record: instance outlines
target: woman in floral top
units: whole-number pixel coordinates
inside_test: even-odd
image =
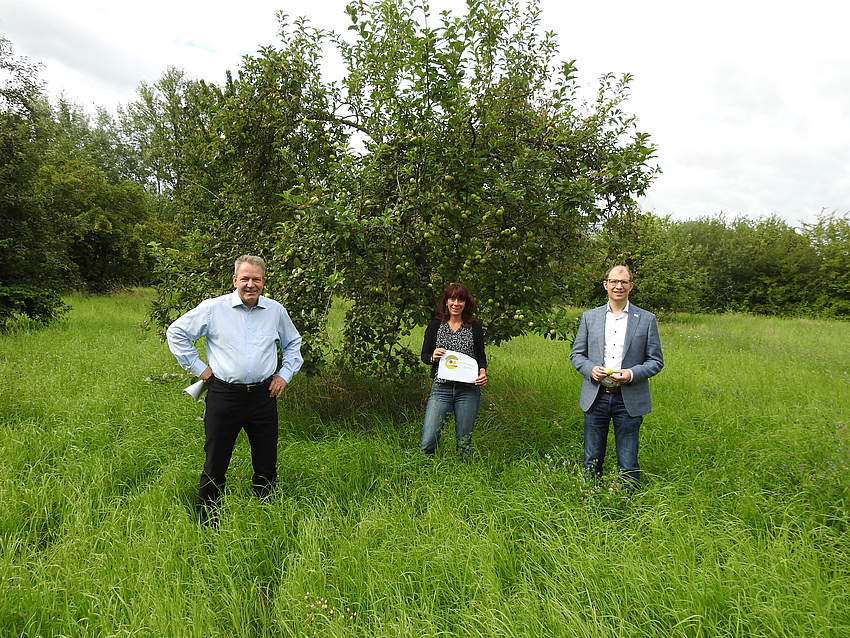
[[[426,411],[419,450],[424,453],[433,455],[441,435],[441,431],[450,414],[454,413],[457,449],[463,459],[467,460],[472,456],[471,436],[481,401],[481,387],[487,383],[486,368],[487,364],[483,341],[483,332],[480,321],[474,318],[476,303],[473,296],[465,285],[454,282],[443,292],[436,317],[430,322],[425,332],[421,357],[423,362],[431,365],[432,388]],[[459,352],[476,359],[478,367],[478,376],[473,383],[441,379],[438,375],[439,360],[448,350]]]

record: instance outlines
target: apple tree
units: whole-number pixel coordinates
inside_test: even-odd
[[[466,284],[477,298],[488,341],[495,344],[528,331],[566,337],[572,327],[553,318],[565,274],[590,226],[631,207],[652,181],[654,146],[622,109],[631,77],[603,77],[595,94],[583,98],[574,62],[557,62],[555,34],[541,32],[537,0],[470,0],[462,17],[445,12],[436,17],[419,0],[355,0],[346,8],[351,24],[347,34],[330,33],[281,16],[280,43],[244,59],[242,68],[221,87],[208,86],[197,93],[203,144],[178,144],[173,155],[180,165],[178,203],[185,240],[182,250],[162,251],[160,296],[153,316],[161,326],[204,295],[228,289],[231,261],[241,252],[254,252],[267,258],[270,294],[283,301],[304,336],[306,369],[312,371],[333,358],[354,370],[376,375],[403,374],[418,366],[415,354],[404,344],[410,331],[431,317],[444,286],[457,280]],[[328,310],[334,298],[348,304],[341,342],[327,335]],[[329,48],[344,62],[341,77],[331,82],[320,73]]]
[[[466,16],[432,16],[424,3],[402,0],[356,1],[349,5],[350,33],[332,37],[348,69],[337,90],[335,110],[321,117],[351,129],[354,142],[350,166],[338,173],[326,192],[300,199],[300,215],[280,224],[281,240],[275,248],[289,276],[283,291],[288,307],[302,303],[326,305],[332,293],[351,302],[345,320],[342,360],[352,368],[378,374],[399,374],[417,367],[417,357],[403,343],[410,329],[429,320],[444,287],[455,281],[465,283],[477,298],[488,341],[495,344],[528,331],[566,337],[571,326],[554,323],[552,312],[559,300],[564,275],[588,227],[633,206],[633,198],[643,193],[657,170],[648,164],[655,152],[646,135],[635,131],[635,120],[622,111],[630,78],[604,77],[592,101],[581,99],[575,64],[554,62],[557,51],[554,33],[540,34],[538,4],[502,0],[468,1]]]

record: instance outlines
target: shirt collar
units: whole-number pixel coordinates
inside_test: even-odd
[[[241,306],[247,308],[239,295],[237,290],[234,289],[231,294],[231,306],[234,308]],[[256,307],[265,308],[265,296],[260,295],[257,302]]]
[[[630,311],[630,302],[627,300],[626,304],[623,309],[623,314],[627,315]],[[611,309],[610,302],[606,303],[606,312],[611,312],[613,315],[613,311]]]

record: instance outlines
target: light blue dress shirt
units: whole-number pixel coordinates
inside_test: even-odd
[[[300,352],[301,338],[284,307],[276,301],[260,296],[254,308],[247,308],[235,289],[232,293],[205,300],[172,323],[166,331],[168,346],[182,368],[199,377],[208,366],[201,360],[193,341],[205,336],[209,366],[217,379],[232,383],[257,383],[270,377],[276,372],[288,383],[304,362]],[[277,354],[276,341],[280,343],[283,354],[281,368],[277,370]]]

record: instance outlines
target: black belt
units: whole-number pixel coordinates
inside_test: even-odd
[[[456,387],[459,386],[466,386],[475,385],[475,383],[457,381],[455,380],[442,380],[434,379],[438,385],[451,385]]]
[[[263,381],[249,384],[232,383],[224,381],[215,377],[211,377],[217,384],[221,384],[230,390],[249,393],[268,388],[271,378],[270,377]]]

